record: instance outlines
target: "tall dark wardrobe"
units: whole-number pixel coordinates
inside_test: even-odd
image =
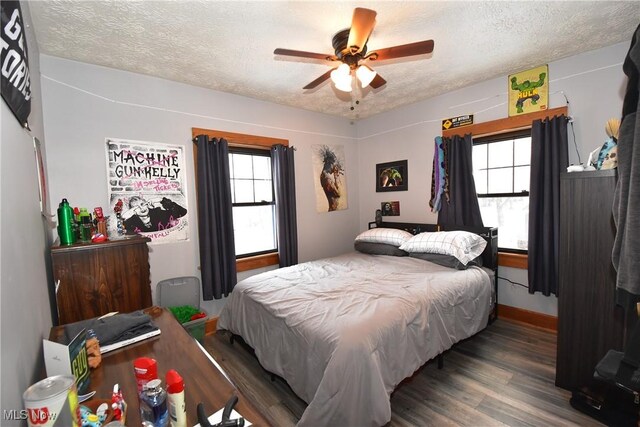
[[[568,173],[561,175],[559,287],[558,292],[558,332],[556,374],[556,385],[572,391],[600,387],[593,379],[594,368],[609,349],[623,350],[624,313],[622,308],[615,305],[615,271],[610,260],[615,233],[612,215],[612,204],[616,178],[616,170],[602,170]]]

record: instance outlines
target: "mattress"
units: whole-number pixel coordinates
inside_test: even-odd
[[[299,426],[341,425],[356,426],[384,425],[391,419],[390,395],[397,385],[427,361],[449,348],[455,343],[474,334],[486,326],[490,309],[492,285],[486,271],[477,267],[458,271],[415,258],[351,253],[340,256],[309,262],[252,276],[237,284],[220,314],[217,327],[239,335],[253,348],[258,359],[264,368],[284,378],[299,397],[309,403],[299,422]]]

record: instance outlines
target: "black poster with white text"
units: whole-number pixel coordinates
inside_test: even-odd
[[[7,1],[3,0],[0,4],[1,10],[1,38],[2,42],[1,61],[1,89],[2,97],[23,127],[27,127],[27,121],[31,108],[31,91],[28,61],[28,54],[23,21],[19,1]]]

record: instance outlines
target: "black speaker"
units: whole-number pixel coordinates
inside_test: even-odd
[[[380,226],[382,222],[382,211],[379,209],[377,209],[375,213],[375,221],[377,226]]]

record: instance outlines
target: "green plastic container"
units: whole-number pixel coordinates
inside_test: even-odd
[[[202,342],[205,335],[205,325],[208,318],[208,313],[200,308],[200,282],[198,278],[193,276],[183,276],[159,281],[156,287],[156,295],[160,306],[167,307],[191,306],[198,311],[205,313],[206,317],[182,323],[182,325],[189,334],[197,340]]]
[[[191,336],[197,340],[202,343],[205,335],[205,326],[207,317],[202,318],[187,322],[182,324],[185,329]]]

